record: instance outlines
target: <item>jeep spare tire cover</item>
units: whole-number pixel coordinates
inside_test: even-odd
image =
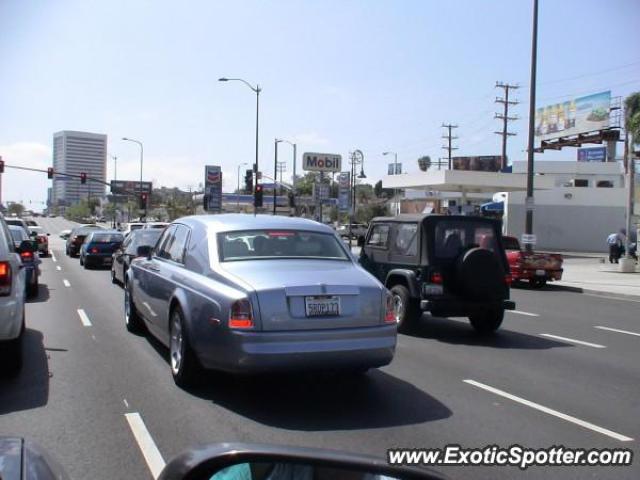
[[[470,299],[479,301],[484,300],[497,300],[505,298],[505,273],[499,258],[490,250],[479,248],[473,248],[465,252],[459,259],[456,271],[457,282],[462,293]]]

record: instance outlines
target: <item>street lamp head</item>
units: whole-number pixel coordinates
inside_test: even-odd
[[[218,81],[223,82],[227,82],[229,79],[225,77],[222,77],[218,79]]]
[[[390,154],[392,152],[387,151],[385,152],[381,153],[385,156]]]
[[[122,140],[126,141],[130,140],[126,137],[122,137]]]
[[[359,175],[358,174],[358,178],[363,179],[367,178],[363,170],[363,168],[361,168],[361,171]]]

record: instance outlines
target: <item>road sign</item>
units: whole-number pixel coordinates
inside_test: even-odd
[[[537,238],[535,234],[522,234],[521,238],[521,242],[526,245],[527,244],[535,245],[537,242]]]
[[[535,206],[534,197],[526,197],[525,200],[525,209],[528,211],[533,211]]]
[[[350,172],[341,172],[338,177],[338,186],[339,184],[338,198],[339,210],[342,212],[348,212],[350,208],[351,199],[350,190]]]
[[[388,175],[398,175],[402,173],[402,163],[392,163],[388,164]]]
[[[577,160],[580,162],[605,162],[607,154],[607,147],[591,147],[589,148],[579,148],[577,151]]]
[[[337,154],[323,153],[317,153],[312,152],[303,154],[303,170],[307,171],[326,172],[339,172],[341,169],[341,155]]]
[[[205,168],[205,196],[206,200],[205,210],[216,213],[220,213],[222,209],[222,174],[220,166],[208,165]]]
[[[313,185],[313,196],[315,200],[320,202],[324,201],[328,199],[330,195],[330,186],[327,184],[319,184],[317,183]]]
[[[115,180],[111,180],[110,185],[111,193],[115,195],[122,194],[120,195],[134,194],[138,195],[141,193],[146,193],[150,194],[152,191],[152,182],[129,181]],[[56,177],[56,181],[62,180],[65,177]]]

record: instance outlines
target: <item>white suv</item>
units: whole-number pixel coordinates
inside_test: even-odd
[[[4,218],[0,215],[0,373],[16,374],[22,366],[22,343],[25,327],[25,286],[26,276],[20,255],[16,251],[14,243]]]

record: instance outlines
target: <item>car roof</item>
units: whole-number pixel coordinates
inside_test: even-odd
[[[429,214],[402,214],[395,216],[377,217],[373,218],[371,222],[424,222],[422,221],[431,222],[436,222],[441,219],[460,221],[484,221],[490,223],[497,223],[495,219],[474,215],[451,215]]]
[[[334,233],[333,229],[328,226],[308,219],[268,215],[234,214],[218,214],[216,215],[197,215],[185,217],[176,220],[174,223],[181,223],[186,225],[201,226],[209,231],[218,232],[236,231],[241,230],[284,229],[314,231],[324,233]]]

